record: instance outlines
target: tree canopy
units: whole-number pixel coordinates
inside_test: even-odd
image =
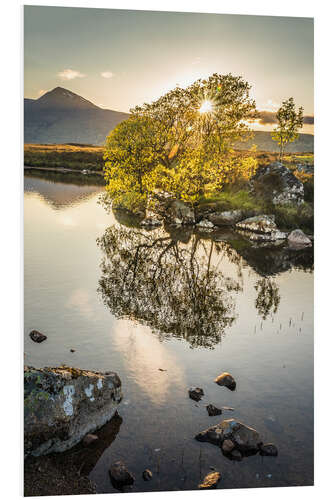
[[[280,148],[280,154],[279,158],[281,162],[282,161],[285,148],[287,144],[295,141],[298,137],[298,131],[303,125],[303,109],[301,106],[296,112],[296,109],[293,97],[290,98],[282,102],[281,106],[278,110],[276,116],[278,121],[278,125],[272,134],[272,139],[277,142]]]
[[[255,171],[256,161],[248,158],[244,162],[231,157],[233,145],[238,141],[247,141],[251,133],[248,123],[256,117],[256,104],[250,96],[250,85],[240,76],[212,74],[208,79],[199,79],[184,89],[177,87],[150,104],[146,103],[131,110],[131,117],[117,126],[107,138],[105,150],[107,190],[111,197],[129,208],[136,204],[145,204],[150,194],[157,189],[165,189],[177,197],[193,202],[204,192],[221,188],[232,179],[240,177],[246,178]]]

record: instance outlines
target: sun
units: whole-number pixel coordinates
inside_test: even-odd
[[[211,112],[213,108],[212,105],[211,101],[207,100],[203,101],[199,110],[200,113],[204,113]]]

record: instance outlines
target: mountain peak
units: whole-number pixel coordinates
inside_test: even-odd
[[[58,86],[43,95],[35,101],[35,104],[42,107],[46,107],[60,109],[66,109],[70,108],[79,109],[97,109],[98,107],[89,101],[69,90]]]

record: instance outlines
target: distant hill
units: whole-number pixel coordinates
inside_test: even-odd
[[[100,108],[91,102],[68,90],[58,86],[38,99],[24,99],[24,143],[59,144],[70,143],[100,145],[104,143],[106,137],[116,125],[130,116],[129,114]],[[278,146],[271,138],[270,132],[256,131],[253,139],[246,143],[240,143],[236,145],[236,149],[249,149],[254,143],[259,150],[274,152],[278,151]],[[299,139],[287,147],[287,152],[314,152],[314,136],[310,134],[300,134]]]
[[[108,133],[119,123],[129,117],[129,114],[100,108],[89,101],[74,93],[61,87],[57,87],[36,100],[32,99],[24,99],[24,143],[36,143],[49,144],[70,143],[103,144]]]
[[[257,145],[257,149],[263,151],[274,152],[278,152],[279,148],[276,142],[272,140],[270,132],[266,131],[254,131],[254,137],[250,141],[242,143],[238,143],[235,147],[238,149],[245,150],[249,149],[253,144]],[[314,152],[314,136],[310,134],[299,134],[299,138],[294,142],[287,145],[286,149],[286,153],[307,152]]]

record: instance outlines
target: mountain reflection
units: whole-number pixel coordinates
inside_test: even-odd
[[[235,279],[224,275],[219,264],[219,256],[226,244],[203,239],[197,234],[189,235],[187,245],[162,230],[150,232],[122,227],[113,226],[108,228],[98,242],[104,254],[101,264],[101,276],[98,290],[104,302],[115,316],[141,321],[159,333],[161,340],[171,336],[186,340],[193,347],[201,347],[212,348],[219,343],[226,330],[235,321],[235,303],[234,294],[241,289],[242,283],[239,276]],[[240,258],[234,250],[233,257],[239,262]]]

